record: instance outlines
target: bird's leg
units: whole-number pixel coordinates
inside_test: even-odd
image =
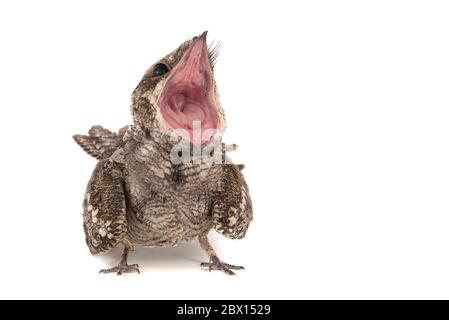
[[[112,268],[108,269],[104,269],[100,270],[100,273],[105,273],[103,274],[117,272],[117,275],[121,275],[124,273],[129,273],[136,272],[140,274],[139,265],[137,264],[128,265],[127,261],[128,255],[129,252],[134,250],[133,249],[132,245],[126,242],[125,241],[121,260],[118,265]]]
[[[201,247],[209,256],[210,262],[201,263],[201,266],[209,269],[209,271],[216,270],[220,270],[224,272],[229,275],[236,275],[232,270],[242,270],[245,268],[241,266],[237,266],[225,263],[220,260],[209,242],[206,234],[202,234],[204,235],[199,236],[199,240]]]

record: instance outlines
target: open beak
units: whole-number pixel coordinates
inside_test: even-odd
[[[172,70],[159,97],[157,104],[166,123],[173,129],[183,129],[188,132],[188,139],[194,143],[205,143],[211,139],[211,131],[216,131],[220,130],[220,122],[214,89],[213,74],[210,63],[206,39],[207,32],[204,32],[200,37],[196,38],[185,52],[179,62]]]

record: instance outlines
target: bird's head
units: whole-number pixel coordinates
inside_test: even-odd
[[[138,125],[149,135],[156,139],[166,141],[173,140],[173,137],[183,138],[191,143],[204,145],[211,141],[219,139],[225,128],[224,114],[220,106],[214,76],[213,68],[217,52],[217,48],[209,50],[206,41],[206,31],[201,35],[183,43],[175,50],[154,64],[147,70],[132,96],[132,104],[131,109],[134,121]]]

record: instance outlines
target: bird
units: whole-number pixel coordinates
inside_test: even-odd
[[[87,185],[83,201],[83,222],[86,244],[93,255],[107,252],[120,245],[123,249],[121,259],[117,266],[99,271],[104,274],[113,273],[120,275],[127,273],[140,273],[139,264],[128,264],[128,257],[139,245],[147,248],[170,247],[195,240],[210,258],[200,266],[209,271],[218,270],[230,275],[235,275],[235,270],[244,270],[242,266],[225,263],[218,256],[208,239],[209,232],[213,230],[230,239],[240,239],[244,237],[253,218],[252,203],[248,187],[242,172],[244,165],[234,164],[227,154],[236,149],[238,145],[222,143],[222,136],[226,127],[224,112],[220,104],[214,72],[219,46],[207,45],[207,31],[201,34],[183,42],[173,51],[149,67],[131,95],[131,107],[132,123],[122,128],[116,133],[98,125],[92,126],[87,135],[77,134],[72,137],[82,149],[98,161]]]

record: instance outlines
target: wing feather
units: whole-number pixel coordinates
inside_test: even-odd
[[[107,160],[98,162],[96,167],[88,184],[83,204],[84,214],[83,212],[84,227],[86,242],[92,254],[108,251],[113,248],[122,241],[126,233],[127,228],[125,195],[124,190],[121,170],[118,164],[111,161]]]
[[[244,237],[246,233],[253,216],[251,199],[249,193],[248,187],[241,172],[239,165],[230,164],[226,164],[223,168],[222,188],[215,198],[212,216],[214,228],[218,232],[231,239],[239,239]]]

